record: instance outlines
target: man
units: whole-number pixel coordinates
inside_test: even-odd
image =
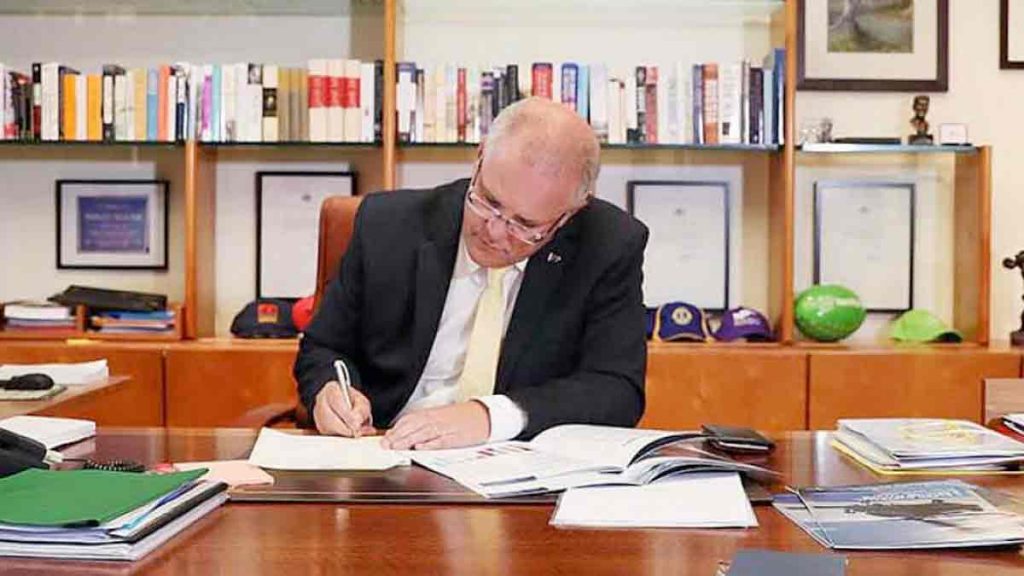
[[[589,125],[564,105],[533,98],[514,103],[499,115],[480,149],[472,177],[429,190],[389,192],[367,196],[360,206],[348,251],[303,339],[295,367],[301,397],[321,433],[351,436],[373,433],[376,426],[388,427],[382,445],[394,449],[439,449],[530,436],[562,422],[634,426],[644,409],[645,317],[641,292],[641,268],[647,228],[615,207],[592,196],[599,168],[599,146]],[[341,359],[353,383],[346,398],[332,363]]]

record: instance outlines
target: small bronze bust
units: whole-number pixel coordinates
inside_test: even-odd
[[[934,142],[933,136],[928,132],[929,124],[926,119],[926,115],[929,109],[930,99],[928,95],[919,95],[914,97],[913,104],[914,117],[909,121],[915,130],[915,134],[908,135],[908,144],[915,145],[932,145]]]
[[[1002,262],[1004,268],[1011,270],[1015,268],[1021,270],[1022,279],[1024,279],[1024,251],[1019,251],[1015,256],[1004,258]],[[1010,338],[1012,346],[1024,346],[1024,311],[1021,312],[1021,325],[1017,330],[1010,332]],[[1024,295],[1021,299],[1024,300]]]

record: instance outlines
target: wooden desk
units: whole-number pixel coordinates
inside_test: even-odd
[[[104,406],[117,394],[120,385],[131,379],[127,377],[119,376],[83,385],[69,385],[63,392],[42,400],[22,401],[0,400],[0,418],[26,414],[69,417],[77,417],[90,419],[92,414],[102,410]]]
[[[812,552],[825,550],[770,507],[755,508],[761,528],[745,530],[561,530],[548,526],[552,505],[342,505],[322,503],[276,504],[231,503],[196,524],[145,559],[135,564],[79,563],[3,558],[2,569],[20,573],[131,574],[316,574],[325,573],[424,574],[675,574],[707,576],[713,574],[718,561],[730,559],[737,550],[749,548]],[[150,462],[244,457],[255,438],[248,430],[103,430],[98,438],[76,446],[75,455],[130,457]],[[1024,568],[1024,557],[1017,549],[982,552],[916,552],[848,553],[850,575],[1019,575]],[[801,432],[780,436],[779,449],[768,464],[784,473],[789,483],[836,485],[880,480],[828,447],[825,434]],[[977,482],[1023,495],[1024,479],[991,476]]]

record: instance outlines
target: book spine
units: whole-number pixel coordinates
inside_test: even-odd
[[[57,141],[60,137],[60,117],[61,89],[60,85],[61,79],[59,63],[44,63],[42,67],[42,117],[41,136],[43,141]]]
[[[722,144],[737,144],[741,142],[740,134],[742,126],[741,113],[742,100],[741,89],[741,66],[737,64],[728,64],[719,67],[718,90],[717,96],[718,108],[718,141]]]
[[[553,75],[552,64],[547,62],[541,63],[534,63],[531,68],[531,96],[552,99],[552,89]]]
[[[87,130],[86,139],[90,141],[102,141],[103,137],[103,123],[102,119],[103,111],[103,93],[102,86],[104,76],[93,74],[88,76],[86,80],[87,100],[86,106],[87,110]]]
[[[750,67],[750,81],[749,116],[750,120],[749,125],[748,137],[751,144],[763,144],[764,126],[763,75],[763,70],[758,67]]]
[[[579,69],[577,64],[573,63],[564,63],[561,69],[561,102],[570,108],[571,110],[576,111],[577,107],[576,99]]]
[[[31,66],[32,81],[31,100],[31,127],[32,139],[37,140],[42,140],[42,104],[43,100],[42,91],[42,63],[34,62]]]
[[[150,68],[147,70],[146,91],[146,140],[151,141],[157,141],[159,132],[159,97],[160,75],[158,68]]]
[[[635,90],[636,122],[634,135],[629,141],[632,143],[637,143],[641,144],[646,142],[647,130],[646,92],[647,82],[647,70],[646,66],[637,66],[634,70]]]
[[[345,75],[345,64],[343,59],[330,59],[328,63],[327,88],[327,115],[328,119],[327,142],[343,142],[345,138],[344,104],[343,100],[346,86]]]
[[[75,139],[79,141],[84,141],[88,140],[88,91],[87,76],[80,74],[75,74],[76,85],[75,89],[76,97],[75,107],[76,125]]]
[[[6,66],[0,63],[0,140],[7,140],[9,131],[8,126],[13,118],[13,112],[11,90],[12,86]]]
[[[211,96],[211,139],[215,142],[221,142],[224,138],[223,134],[224,130],[223,109],[223,70],[221,65],[212,65],[211,75],[212,79]]]
[[[457,70],[456,117],[457,115],[457,142],[467,142],[467,102],[466,69],[460,67]]]
[[[263,67],[262,102],[262,142],[276,142],[280,140],[279,125],[278,92],[279,80],[278,76],[279,70],[276,65],[266,65]]]
[[[370,143],[374,141],[375,121],[375,113],[374,108],[376,100],[374,95],[375,83],[375,64],[372,62],[362,62],[360,65],[359,101],[360,105],[360,125],[361,129],[359,141],[365,143]]]
[[[383,103],[384,93],[384,72],[383,68],[384,64],[383,60],[375,60],[374,65],[374,113],[373,142],[383,142],[383,120],[384,108]]]
[[[577,88],[576,97],[576,111],[581,118],[589,123],[590,109],[590,66],[581,64],[578,68]]]
[[[493,118],[492,102],[493,98],[494,84],[493,73],[489,71],[483,71],[481,75],[480,102],[480,124],[481,138],[484,138],[488,134]]]
[[[645,143],[652,144],[656,144],[660,141],[658,129],[660,121],[658,103],[658,89],[659,85],[658,68],[654,66],[651,66],[646,68],[646,78],[644,99],[645,113],[645,126],[644,131],[645,139]]]
[[[309,140],[313,142],[327,142],[327,135],[328,115],[327,109],[328,101],[327,97],[328,83],[328,61],[324,59],[309,60],[308,67],[308,90]]]
[[[294,122],[292,106],[292,102],[294,91],[294,69],[287,67],[279,67],[278,74],[277,105],[278,121],[278,137],[280,141],[294,141],[295,137],[292,133]]]
[[[590,66],[589,111],[589,121],[597,137],[600,142],[608,142],[609,136],[608,105],[608,81],[607,69],[604,64],[594,64]]]
[[[77,86],[76,75],[72,74],[61,74],[62,91],[61,98],[62,121],[60,133],[60,140],[72,141],[76,139],[77,131]]]
[[[189,90],[188,73],[189,71],[179,66],[176,72],[176,89],[175,112],[175,141],[184,141],[186,138],[186,128],[189,122],[189,116],[187,107]]]
[[[719,113],[718,66],[714,63],[703,64],[703,116],[704,144],[716,146],[719,142]]]
[[[411,62],[397,62],[396,67],[397,84],[396,88],[397,110],[397,141],[406,143],[411,142],[413,119],[413,107],[415,103],[415,83],[416,65]]]
[[[425,117],[426,97],[426,73],[425,68],[416,68],[415,83],[415,103],[414,108],[416,112],[414,118],[413,132],[412,137],[415,142],[425,142],[425,127],[426,121]]]

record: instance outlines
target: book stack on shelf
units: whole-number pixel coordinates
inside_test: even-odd
[[[0,64],[0,139],[25,141],[158,142],[290,142],[374,143],[382,141],[383,95],[383,61],[367,62],[352,59],[313,59],[303,68],[256,63],[210,64],[179,63],[130,69],[112,63],[101,66],[101,73],[87,74],[58,63],[33,63],[30,75]]]
[[[89,326],[84,335],[91,338],[122,340],[178,340],[182,339],[182,317],[180,304],[169,304],[166,309],[150,311],[112,310],[94,310],[89,316]]]
[[[398,140],[404,143],[477,143],[486,135],[493,120],[503,108],[528,95],[561,101],[589,121],[600,141],[615,144],[775,145],[783,141],[784,49],[775,49],[757,67],[749,61],[695,64],[676,63],[670,66],[639,65],[619,74],[604,64],[534,62],[528,74],[521,74],[519,64],[485,68],[455,64],[417,66],[413,61],[397,63]]]
[[[2,312],[2,332],[4,336],[14,338],[20,337],[24,338],[67,337],[75,335],[79,330],[81,325],[79,313],[73,308],[48,302],[26,301],[14,301],[1,306]]]

